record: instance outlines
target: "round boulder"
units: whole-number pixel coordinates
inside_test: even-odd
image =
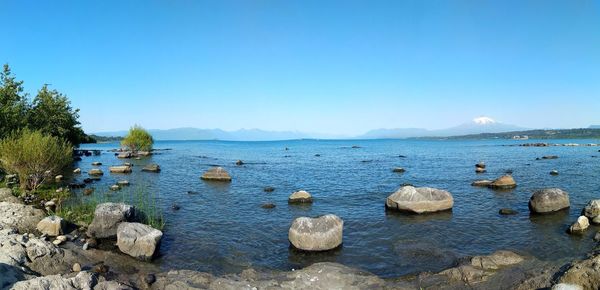
[[[529,203],[529,208],[532,213],[548,213],[558,211],[569,207],[570,205],[569,197],[568,193],[560,189],[556,188],[548,188],[535,191],[531,197]]]
[[[511,189],[516,187],[517,185],[515,181],[511,175],[505,175],[498,178],[491,183],[489,185],[490,188],[499,189]]]
[[[204,173],[201,177],[202,180],[212,181],[227,182],[231,182],[232,179],[228,172],[223,168],[221,167],[213,167]]]
[[[337,216],[332,214],[315,217],[317,218],[303,217],[296,218],[293,222],[289,230],[288,237],[290,242],[295,248],[306,251],[324,251],[334,249],[338,247],[342,244],[343,230],[343,220]]]
[[[288,199],[288,203],[292,204],[301,203],[312,203],[312,198],[311,194],[306,191],[302,190],[301,190],[291,194]]]
[[[434,212],[448,210],[453,207],[453,196],[447,191],[433,188],[425,187],[416,188],[412,186],[403,186],[387,198],[386,203],[387,208],[421,214],[422,213]]]

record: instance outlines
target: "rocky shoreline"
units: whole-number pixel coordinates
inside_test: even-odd
[[[0,289],[466,289],[598,289],[600,285],[600,251],[594,249],[586,259],[569,263],[560,267],[554,264],[540,261],[532,257],[507,251],[498,251],[486,256],[477,256],[459,259],[455,266],[438,273],[425,272],[414,275],[384,279],[370,273],[335,263],[317,263],[303,269],[290,271],[260,271],[250,268],[238,274],[218,276],[208,273],[178,269],[163,271],[156,265],[136,259],[119,252],[109,242],[97,247],[84,247],[82,239],[86,234],[79,229],[74,229],[64,234],[65,240],[58,243],[51,242],[45,234],[40,234],[36,226],[45,216],[44,212],[22,204],[3,189],[0,198],[0,272]]]

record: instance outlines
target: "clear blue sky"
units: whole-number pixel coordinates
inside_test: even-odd
[[[68,95],[74,106],[80,108],[83,127],[89,132],[125,129],[135,123],[151,128],[191,127],[232,129],[252,128],[356,135],[370,129],[403,127],[444,128],[484,115],[509,123],[529,127],[581,127],[600,122],[600,1],[478,1],[159,1],[0,1],[0,18],[3,24],[0,47],[0,61],[11,65],[18,78],[25,80],[26,89],[32,94],[45,82]]]

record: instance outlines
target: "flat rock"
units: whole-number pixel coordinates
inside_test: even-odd
[[[132,172],[132,168],[129,166],[121,165],[119,166],[113,166],[109,167],[109,171],[112,173],[130,173]]]
[[[230,182],[232,179],[228,172],[223,168],[221,167],[213,167],[205,172],[201,177],[202,180],[212,181],[223,182]]]
[[[155,164],[148,164],[142,168],[142,171],[146,172],[150,172],[157,173],[161,171],[161,169],[159,165]]]
[[[43,210],[33,208],[32,206],[14,203],[0,202],[0,227],[7,228],[15,228],[22,233],[30,233],[35,231],[38,223],[46,216]]]
[[[494,181],[488,180],[476,180],[471,183],[472,186],[481,187],[487,187]]]
[[[96,276],[88,272],[79,272],[74,278],[68,278],[62,275],[54,275],[39,277],[32,279],[15,283],[11,289],[14,290],[27,290],[31,289],[42,290],[52,290],[59,289],[72,290],[81,289],[81,290],[94,288],[98,281]]]
[[[162,237],[162,232],[147,225],[139,223],[132,223],[124,222],[119,225],[117,231],[117,245],[120,251],[133,257],[143,260],[151,260],[157,251]]]
[[[64,219],[60,217],[56,216],[48,216],[41,220],[37,225],[37,230],[43,234],[45,234],[48,236],[58,236],[64,233],[65,223]]]
[[[548,188],[535,191],[531,197],[529,203],[529,207],[531,212],[536,213],[548,213],[558,211],[570,207],[569,194],[561,189],[555,188]]]
[[[330,250],[338,247],[342,244],[343,228],[343,220],[336,215],[328,214],[316,218],[304,217],[295,218],[289,230],[288,237],[291,244],[298,249],[308,251],[321,251]]]
[[[133,206],[128,205],[121,203],[102,203],[97,206],[94,213],[94,219],[88,228],[87,235],[92,237],[101,238],[111,238],[116,236],[118,225],[123,222],[132,221],[135,215],[135,210]]]
[[[412,186],[403,186],[387,198],[386,203],[387,208],[410,212],[419,214],[424,213],[434,212],[448,210],[453,207],[453,197],[448,191],[426,187],[417,188]]]

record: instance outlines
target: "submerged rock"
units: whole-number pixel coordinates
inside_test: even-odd
[[[488,180],[476,180],[471,183],[472,186],[482,187],[486,187],[490,186],[490,184],[494,181]]]
[[[288,237],[291,244],[298,249],[308,251],[324,251],[333,249],[338,247],[342,244],[343,220],[335,215],[330,214],[314,218],[306,217],[299,217],[294,220],[289,230]]]
[[[453,196],[447,191],[433,188],[425,187],[416,188],[412,186],[403,186],[387,198],[386,203],[386,208],[395,209],[402,211],[406,211],[419,214],[424,213],[434,212],[448,210],[453,207]]]
[[[118,225],[123,222],[132,221],[135,215],[135,210],[132,206],[121,203],[104,203],[97,206],[94,213],[94,218],[87,231],[87,235],[91,237],[102,238],[111,238],[116,236]]]
[[[213,167],[204,173],[201,177],[202,180],[210,181],[225,182],[231,182],[232,179],[228,172],[223,168],[221,167]]]
[[[497,189],[511,189],[516,187],[517,185],[515,181],[511,175],[505,175],[498,178],[491,183],[489,185],[490,188]]]
[[[559,157],[555,155],[551,155],[547,156],[544,156],[540,159],[558,159]]]
[[[268,209],[272,209],[276,207],[276,205],[272,203],[266,203],[262,205],[261,204],[261,208]]]
[[[142,171],[146,172],[150,172],[157,173],[161,171],[161,169],[159,165],[155,164],[148,164],[142,168]]]
[[[55,216],[48,216],[41,220],[37,225],[37,230],[43,234],[50,236],[58,236],[64,233],[65,221],[61,217]]]
[[[499,210],[499,214],[504,215],[515,215],[519,213],[515,210],[508,208],[503,208]]]
[[[133,257],[143,260],[151,260],[157,251],[159,247],[162,236],[162,232],[147,225],[136,223],[123,222],[119,224],[117,231],[117,245],[120,251]]]
[[[531,212],[536,213],[548,213],[558,211],[569,207],[570,205],[569,197],[568,193],[560,189],[556,188],[548,188],[535,191],[531,197],[529,203],[529,208]]]
[[[264,188],[263,191],[268,193],[276,191],[275,190],[275,188],[270,186],[268,186]]]
[[[306,191],[302,190],[301,190],[291,194],[288,199],[288,203],[292,204],[305,203],[311,203],[313,202],[311,194]]]
[[[400,167],[397,167],[392,170],[395,173],[404,173],[406,170],[404,168]]]

